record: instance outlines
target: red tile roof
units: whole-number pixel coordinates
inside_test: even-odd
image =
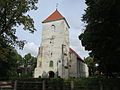
[[[83,61],[84,61],[75,51],[71,48],[69,48],[77,57],[78,58]]]
[[[54,12],[47,18],[41,23],[43,23],[56,20],[62,19],[66,19],[58,12],[60,11],[57,10]]]

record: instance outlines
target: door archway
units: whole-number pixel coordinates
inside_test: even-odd
[[[55,74],[53,71],[49,71],[49,78],[54,78]]]

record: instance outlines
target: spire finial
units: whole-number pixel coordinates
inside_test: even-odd
[[[56,3],[56,9],[58,9],[58,7],[59,3]]]

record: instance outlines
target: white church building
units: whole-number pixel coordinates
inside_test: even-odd
[[[79,55],[71,48],[70,49],[69,35],[69,31],[70,27],[67,22],[65,18],[60,14],[58,10],[57,10],[54,12],[47,18],[42,22],[42,39],[37,59],[37,67],[35,68],[34,75],[35,78],[41,77],[44,78],[53,77],[70,78],[87,77],[88,75],[88,68],[83,59],[81,59]]]

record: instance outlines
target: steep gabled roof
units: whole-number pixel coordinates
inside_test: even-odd
[[[78,58],[82,61],[84,61],[75,51],[71,48],[69,48],[71,52],[72,51],[77,57]]]
[[[59,12],[57,9],[56,11],[52,13],[49,17],[45,19],[42,23],[48,22],[61,19],[65,19]]]

